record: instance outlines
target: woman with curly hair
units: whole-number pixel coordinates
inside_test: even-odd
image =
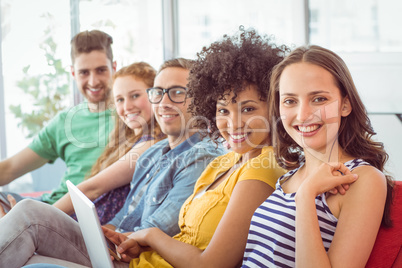
[[[251,218],[256,208],[273,192],[276,181],[284,172],[276,163],[270,142],[267,97],[269,82],[267,78],[273,67],[283,59],[287,47],[278,47],[267,37],[259,36],[254,30],[243,31],[232,37],[224,36],[222,41],[213,43],[198,54],[198,58],[191,71],[189,81],[189,95],[194,100],[190,107],[194,116],[194,122],[207,133],[217,143],[224,139],[232,147],[232,152],[214,159],[201,175],[196,184],[193,193],[182,206],[179,218],[180,233],[172,238],[156,228],[141,230],[130,235],[128,240],[125,236],[109,236],[118,246],[118,250],[123,256],[124,261],[132,259],[129,267],[233,267],[241,263]]]

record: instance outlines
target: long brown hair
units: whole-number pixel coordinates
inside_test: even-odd
[[[374,141],[371,137],[376,134],[373,129],[365,107],[358,93],[350,73],[344,61],[335,53],[327,49],[317,46],[306,46],[297,48],[292,52],[280,63],[274,68],[271,78],[271,90],[269,100],[269,116],[273,123],[273,140],[278,163],[283,167],[287,169],[292,169],[298,167],[304,160],[302,149],[286,132],[280,119],[279,104],[279,83],[281,75],[286,67],[292,64],[302,62],[310,63],[321,67],[331,73],[337,86],[340,90],[342,97],[346,97],[349,99],[352,109],[351,113],[346,117],[342,117],[338,133],[338,140],[341,147],[346,153],[354,157],[363,159],[383,173],[385,164],[388,159],[388,155],[384,149],[383,143]],[[385,174],[387,182],[387,196],[383,219],[383,223],[386,227],[391,225],[389,210],[392,199],[393,179],[389,176]]]
[[[130,129],[117,115],[114,115],[115,119],[115,125],[113,130],[111,131],[108,144],[105,149],[92,168],[89,174],[86,178],[90,178],[115,162],[127,153],[137,141],[139,141],[144,134],[152,135],[157,140],[164,138],[164,137],[158,124],[153,115],[148,123],[146,129],[142,128],[139,134],[135,135],[134,130]],[[113,81],[115,81],[117,77],[132,76],[143,81],[148,86],[152,88],[156,74],[155,69],[147,63],[143,62],[138,62],[122,68],[114,74]]]

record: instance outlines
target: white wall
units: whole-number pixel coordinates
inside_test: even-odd
[[[369,115],[370,119],[372,123],[374,129],[377,133],[376,140],[383,142],[386,150],[389,155],[389,160],[386,166],[387,171],[397,180],[402,181],[402,145],[401,141],[402,133],[402,122],[394,115]]]

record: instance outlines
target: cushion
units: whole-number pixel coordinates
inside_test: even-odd
[[[60,265],[65,267],[74,268],[88,268],[88,267],[74,263],[63,260],[58,259],[50,257],[43,256],[36,254],[32,256],[25,265],[39,263],[55,264]]]
[[[379,268],[402,267],[402,249],[401,251],[402,243],[402,181],[396,181],[394,187],[393,200],[391,208],[391,217],[393,225],[392,228],[388,228],[380,227],[372,252],[366,265],[366,267],[371,268]]]

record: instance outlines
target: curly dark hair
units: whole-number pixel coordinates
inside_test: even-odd
[[[202,51],[197,54],[197,58],[190,72],[188,87],[188,96],[193,98],[189,108],[193,115],[196,127],[206,130],[212,139],[217,142],[221,136],[217,128],[215,119],[216,115],[216,107],[217,101],[222,99],[233,91],[234,95],[231,102],[235,103],[237,95],[240,91],[244,90],[247,85],[255,85],[262,101],[266,101],[269,89],[270,75],[272,70],[275,65],[282,61],[289,48],[284,45],[278,46],[273,43],[271,37],[259,35],[254,29],[246,30],[240,28],[239,32],[232,36],[224,35],[222,40],[213,43],[208,47],[203,47]]]

